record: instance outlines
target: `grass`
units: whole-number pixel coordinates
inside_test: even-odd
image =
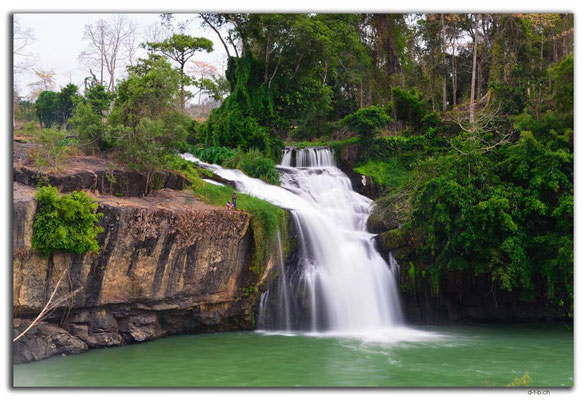
[[[354,171],[362,175],[373,177],[376,182],[389,190],[393,190],[402,186],[406,183],[409,177],[409,171],[403,166],[398,157],[393,157],[385,161],[375,161],[371,160],[360,166],[354,168]]]
[[[351,138],[339,140],[323,139],[317,139],[310,141],[299,141],[289,142],[285,144],[288,146],[292,146],[301,149],[308,147],[330,147],[334,149],[339,148],[345,145],[357,143],[359,138],[357,137],[351,137]]]

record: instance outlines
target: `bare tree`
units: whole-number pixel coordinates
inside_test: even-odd
[[[442,108],[443,112],[447,112],[447,84],[445,55],[446,51],[446,40],[445,19],[444,14],[441,14],[441,22],[442,26],[441,35],[442,59],[442,101],[443,103]]]
[[[84,30],[83,39],[89,42],[87,49],[82,52],[79,57],[81,61],[85,63],[89,69],[90,73],[93,75],[92,67],[99,70],[100,84],[104,85],[111,91],[113,91],[116,83],[116,76],[117,70],[121,68],[121,63],[126,62],[132,65],[137,48],[136,31],[137,33],[136,24],[123,15],[117,14],[111,17],[108,21],[101,19],[93,24],[87,24]]]
[[[34,72],[38,80],[30,83],[27,86],[31,88],[29,98],[32,101],[36,100],[40,93],[44,91],[50,90],[54,90],[56,87],[55,77],[56,73],[52,70],[47,71],[39,70],[34,69]]]
[[[32,28],[26,28],[22,26],[19,19],[15,16],[13,23],[13,71],[15,75],[23,72],[33,67],[33,54],[28,51],[29,47],[35,39]]]

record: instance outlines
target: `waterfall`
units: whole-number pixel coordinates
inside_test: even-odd
[[[286,167],[300,167],[335,166],[334,156],[331,150],[327,148],[314,148],[316,147],[299,149],[288,147],[283,152],[283,156],[280,165]]]
[[[266,200],[291,211],[297,229],[298,253],[296,265],[287,265],[280,259],[280,276],[261,298],[260,306],[259,325],[262,329],[288,330],[292,329],[315,332],[379,332],[403,325],[403,321],[395,273],[375,248],[374,235],[367,232],[366,223],[372,203],[369,199],[353,191],[350,180],[335,164],[332,150],[325,148],[308,148],[301,150],[289,148],[284,151],[282,163],[277,167],[280,173],[281,187],[266,184],[260,180],[248,177],[238,170],[227,170],[215,165],[203,163],[187,153],[185,159],[199,162],[202,166],[213,170],[218,175],[234,183],[237,190]],[[390,263],[395,261],[390,254]],[[281,247],[281,237],[277,240]]]

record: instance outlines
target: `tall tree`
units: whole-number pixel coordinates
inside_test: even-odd
[[[177,63],[181,78],[180,99],[181,110],[185,112],[186,95],[185,86],[189,84],[190,80],[186,78],[184,69],[187,62],[194,56],[196,52],[201,51],[211,52],[213,49],[213,43],[208,39],[199,37],[195,37],[183,34],[174,34],[173,36],[160,42],[148,42],[144,45],[148,50],[160,53]]]
[[[442,80],[443,78],[442,85],[442,108],[443,112],[447,112],[447,88],[446,69],[446,65],[445,61],[446,55],[445,56],[446,50],[446,36],[445,21],[444,14],[441,14],[441,23],[442,25],[441,36],[442,58]]]
[[[478,32],[478,25],[479,15],[473,16],[474,28],[473,56],[472,63],[472,71],[471,86],[469,108],[469,121],[472,125],[475,121],[475,88],[476,68],[477,58]]]
[[[89,42],[87,49],[82,52],[79,57],[81,61],[86,63],[91,74],[93,74],[92,68],[99,68],[99,83],[105,85],[109,91],[114,91],[116,80],[116,73],[122,66],[119,64],[133,58],[136,44],[135,36],[136,34],[136,24],[124,15],[116,14],[108,20],[101,19],[93,24],[87,24],[84,30],[83,39]],[[108,82],[106,85],[106,74],[108,77]]]

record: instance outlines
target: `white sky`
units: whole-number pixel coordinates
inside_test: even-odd
[[[71,82],[82,88],[84,79],[89,73],[78,60],[79,54],[86,48],[88,43],[82,39],[85,25],[96,21],[102,18],[107,20],[113,14],[99,14],[77,13],[60,14],[56,13],[34,13],[28,14],[14,14],[23,29],[31,28],[35,38],[33,42],[26,50],[34,55],[34,67],[44,71],[54,70],[56,83],[60,88]],[[214,42],[214,51],[210,53],[198,52],[192,59],[199,60],[216,65],[219,69],[226,60],[226,53],[215,32],[201,27],[201,19],[197,18],[189,24],[187,33],[194,36],[206,37]],[[154,24],[161,24],[160,14],[134,13],[124,13],[128,18],[133,20],[138,26],[139,40],[137,44],[143,41],[143,34],[146,28]],[[29,89],[26,85],[37,80],[32,70],[27,73],[18,74],[15,78],[15,85],[21,95],[28,94]],[[183,20],[196,17],[196,14],[176,14],[176,20]],[[124,68],[118,72],[117,79],[123,76]]]

